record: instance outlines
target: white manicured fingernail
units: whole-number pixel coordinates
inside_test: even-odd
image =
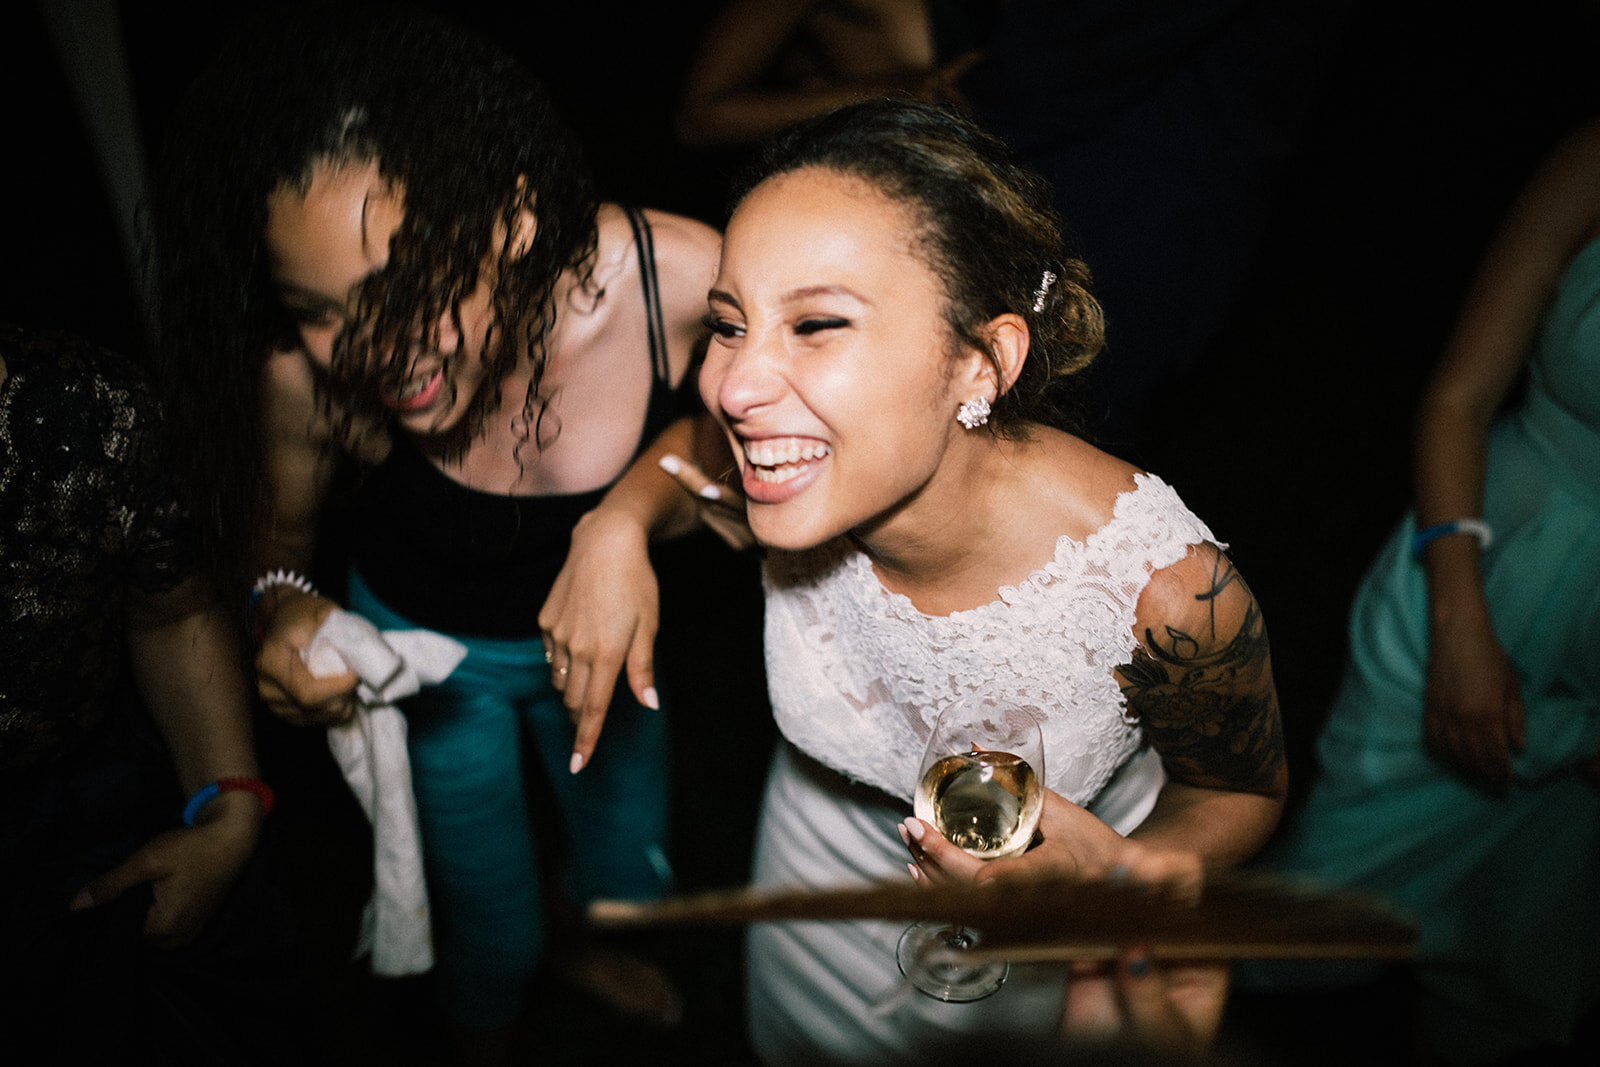
[[[912,839],[916,841],[921,841],[924,835],[924,828],[921,822],[914,817],[909,817],[902,823]]]
[[[681,472],[682,467],[680,461],[676,456],[670,455],[665,455],[659,461],[660,467],[669,474],[676,475]]]
[[[644,705],[652,710],[660,710],[659,698],[655,687],[649,687],[644,691],[643,698]]]
[[[575,751],[572,755],[570,763],[570,773],[574,775],[580,772],[585,763],[583,755]]]
[[[903,824],[898,824],[897,830],[902,841],[906,846],[910,847],[911,841],[908,831]]]
[[[908,862],[907,865],[908,870],[913,881],[920,881],[921,877],[920,869],[913,863]]]
[[[715,484],[708,484],[699,491],[701,497],[712,500],[721,500],[723,496],[722,489]]]

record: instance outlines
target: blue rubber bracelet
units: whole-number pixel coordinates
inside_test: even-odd
[[[212,782],[200,788],[187,802],[183,810],[182,819],[184,825],[191,827],[196,826],[196,820],[200,812],[208,803],[219,795],[221,791],[219,782]]]
[[[1429,526],[1414,533],[1410,542],[1410,547],[1413,557],[1420,560],[1426,545],[1442,537],[1463,533],[1471,534],[1478,539],[1481,549],[1487,550],[1492,540],[1492,532],[1487,523],[1480,519],[1469,518],[1444,522]]]

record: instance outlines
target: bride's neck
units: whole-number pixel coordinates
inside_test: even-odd
[[[995,555],[1004,552],[1009,539],[1003,534],[1008,524],[1023,520],[1022,505],[1016,498],[1021,473],[1013,447],[995,447],[978,462],[967,464],[958,477],[949,479],[869,526],[852,532],[852,537],[872,561],[875,571],[886,587],[909,596],[921,609],[932,614],[943,614],[924,605],[954,605],[949,611],[991,601],[999,584],[992,581],[995,574],[1010,570]]]

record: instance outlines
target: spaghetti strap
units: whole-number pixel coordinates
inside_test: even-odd
[[[632,228],[638,255],[647,319],[648,338],[653,372],[658,380],[664,383],[670,383],[666,335],[660,301],[659,287],[655,266],[652,231],[641,210],[633,205],[621,205]]]

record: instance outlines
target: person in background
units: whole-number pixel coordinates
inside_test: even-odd
[[[189,513],[170,478],[155,397],[141,372],[126,359],[66,334],[0,326],[0,693],[0,940],[6,945],[0,975],[0,1008],[8,1044],[56,1062],[213,1063],[218,1055],[248,1063],[277,1063],[304,1050],[275,1012],[300,1017],[287,991],[295,962],[282,943],[288,917],[263,895],[268,876],[253,861],[274,793],[258,776],[248,685],[235,622],[200,571]]]
[[[917,0],[817,0],[795,3],[778,0],[732,0],[717,11],[705,33],[685,82],[674,128],[681,143],[693,146],[727,145],[752,146],[791,123],[870,96],[903,95],[932,102],[956,101],[960,76],[983,55],[980,45],[995,5]]]
[[[1545,160],[1517,198],[1488,249],[1418,410],[1413,461],[1415,502],[1363,576],[1351,609],[1345,673],[1317,746],[1318,772],[1304,806],[1260,862],[1296,876],[1382,894],[1414,915],[1422,933],[1416,966],[1425,1044],[1444,1063],[1489,1063],[1515,1055],[1546,1055],[1573,1042],[1577,1028],[1600,1001],[1600,931],[1592,905],[1600,879],[1600,663],[1592,651],[1600,632],[1600,149],[1600,121],[1572,131]],[[1265,991],[1355,984],[1365,976],[1347,969],[1255,968],[1247,974],[1249,987]]]
[[[596,200],[579,151],[535,80],[503,51],[445,21],[403,13],[351,19],[316,11],[248,27],[195,84],[177,117],[156,178],[156,237],[163,374],[176,422],[203,442],[183,471],[201,498],[219,501],[215,543],[251,545],[260,694],[279,717],[313,727],[343,720],[354,701],[354,675],[311,678],[300,654],[336,602],[309,579],[330,515],[350,557],[345,604],[383,628],[425,627],[461,638],[470,650],[453,677],[404,704],[438,958],[433,981],[465,1055],[516,1058],[517,1026],[546,946],[547,911],[599,895],[650,898],[667,890],[665,727],[651,673],[657,594],[642,529],[608,491],[659,436],[685,444],[677,394],[702,333],[703,295],[714,270],[719,235],[693,220]],[[667,1025],[679,1017],[681,997],[660,968],[552,925],[551,966],[630,1017]],[[559,856],[565,891],[541,895],[541,857]],[[679,492],[649,459],[642,499]],[[532,825],[528,804],[549,791],[558,824]]]

